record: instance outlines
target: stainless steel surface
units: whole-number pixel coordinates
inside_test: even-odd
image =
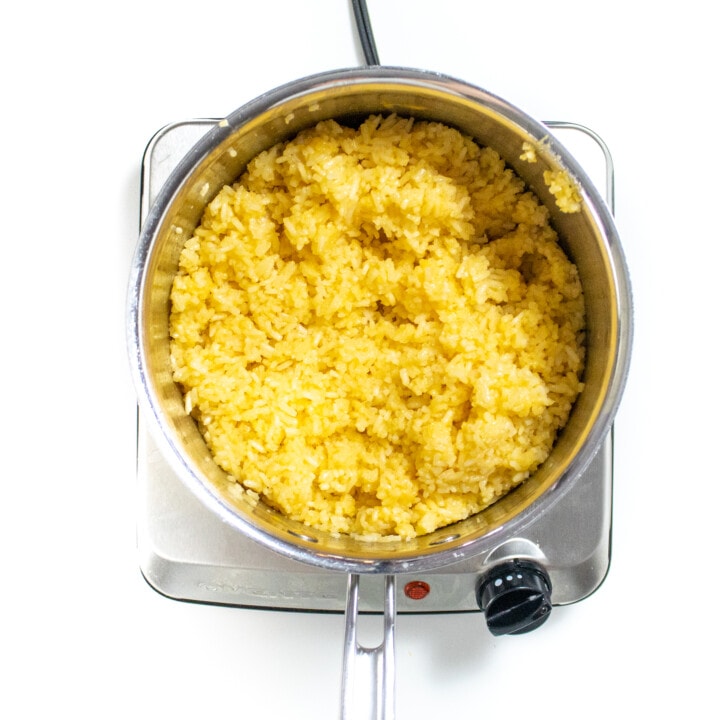
[[[253,541],[219,519],[182,484],[141,422],[138,449],[138,543],[141,571],[150,585],[157,591],[174,599],[243,606],[342,612],[345,606],[346,576],[289,559]],[[612,443],[609,437],[589,468],[565,497],[518,536],[498,537],[496,546],[486,552],[439,570],[410,572],[401,576],[400,587],[413,580],[428,581],[432,591],[422,600],[412,600],[400,592],[397,600],[398,612],[429,612],[479,611],[475,597],[476,582],[489,566],[509,557],[524,557],[541,560],[552,578],[554,605],[570,604],[589,596],[602,582],[610,565],[612,478]],[[379,611],[382,607],[382,577],[370,577],[365,584],[360,608],[364,611]]]
[[[215,515],[274,552],[330,570],[380,574],[435,570],[494,550],[499,538],[514,537],[548,511],[585,472],[609,432],[623,389],[628,366],[631,335],[631,307],[627,272],[611,213],[586,174],[546,128],[506,102],[482,90],[436,74],[388,67],[334,72],[307,78],[267,93],[214,125],[174,170],[147,215],[132,270],[128,320],[128,337],[141,410],[165,455],[183,481]],[[547,205],[562,241],[577,265],[586,295],[588,349],[584,389],[550,457],[527,482],[486,510],[463,522],[410,541],[369,543],[317,532],[286,519],[262,504],[256,505],[228,497],[226,475],[215,465],[171,378],[168,349],[168,296],[180,249],[194,228],[208,198],[240,172],[247,160],[264,148],[323,118],[356,116],[378,111],[393,111],[441,120],[496,148]],[[541,176],[547,169],[568,171],[576,180],[583,198],[583,211],[572,215],[558,212]],[[524,142],[537,144],[538,163],[519,163]]]
[[[187,489],[156,445],[142,416],[138,419],[138,541],[141,569],[148,582],[159,592],[175,599],[243,606],[342,612],[345,606],[347,577],[288,559],[263,547],[221,521]],[[402,576],[399,586],[417,579],[429,582],[432,591],[422,600],[412,600],[400,592],[396,600],[398,612],[478,612],[474,591],[478,578],[489,566],[509,557],[527,557],[542,560],[552,578],[554,605],[570,604],[586,597],[602,583],[610,563],[612,479],[612,437],[608,436],[603,447],[569,494],[525,529],[522,537],[499,538],[493,550],[442,570]],[[141,215],[143,222],[160,189],[183,156],[218,120],[200,119],[175,123],[160,130],[151,140],[143,157]],[[604,186],[612,205],[613,169],[608,150],[594,132],[575,123],[547,122],[599,187]],[[381,612],[383,604],[383,578],[367,577],[364,582],[360,610]]]
[[[385,577],[382,640],[374,646],[363,646],[358,640],[359,602],[361,576],[352,573],[348,578],[347,600],[345,618],[345,634],[341,688],[341,720],[357,720],[364,718],[374,720],[395,720],[395,630],[396,608],[396,577],[391,575]]]
[[[345,616],[346,625],[340,718],[394,719],[396,578],[410,572],[452,571],[455,564],[483,559],[485,565],[466,575],[465,602],[473,602],[484,568],[507,558],[535,557],[549,574],[551,565],[541,545],[529,536],[530,526],[550,513],[585,478],[596,457],[610,458],[608,436],[625,381],[629,357],[631,319],[628,280],[610,210],[571,155],[538,124],[496,98],[464,85],[460,94],[449,79],[437,80],[425,73],[376,70],[372,74],[352,72],[326,75],[329,87],[316,77],[281,89],[215,124],[178,164],[147,211],[133,268],[129,313],[129,336],[141,409],[158,439],[160,452],[211,514],[229,524],[234,535],[241,535],[294,563],[301,561],[332,578],[349,572]],[[462,522],[410,541],[363,542],[347,537],[338,538],[297,524],[262,505],[231,497],[224,473],[215,465],[193,421],[187,415],[169,369],[168,298],[180,248],[194,228],[206,203],[222,185],[235,179],[245,163],[260,150],[325,117],[347,117],[381,110],[424,116],[452,124],[500,152],[511,166],[527,142],[532,142],[540,161],[521,174],[550,209],[551,201],[541,181],[544,170],[563,170],[573,176],[583,197],[582,211],[567,218],[550,210],[562,242],[578,268],[585,295],[587,313],[585,387],[549,458],[528,481],[486,510]],[[383,642],[372,648],[357,643],[360,576],[385,581],[382,606],[384,625]],[[454,583],[434,577],[424,579],[420,596],[403,589],[411,603],[438,596]],[[574,577],[582,576],[583,562],[575,563]],[[562,547],[575,549],[560,532]],[[316,598],[319,587],[317,582],[307,592]],[[608,482],[595,484],[608,489]]]

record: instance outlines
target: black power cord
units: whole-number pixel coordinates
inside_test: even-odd
[[[374,38],[371,24],[365,0],[352,0],[353,13],[366,65],[371,66],[375,66],[380,65],[380,62]]]

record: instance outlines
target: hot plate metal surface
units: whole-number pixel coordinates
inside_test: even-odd
[[[138,497],[138,544],[141,571],[149,584],[159,593],[178,600],[275,609],[344,612],[348,580],[344,574],[324,570],[280,556],[248,539],[218,519],[193,496],[167,464],[139,416],[137,469]],[[523,537],[499,537],[495,550],[435,571],[399,577],[400,589],[421,580],[431,589],[423,598],[413,599],[399,590],[397,612],[479,612],[475,594],[478,579],[492,563],[511,557],[536,558],[550,574],[555,606],[581,601],[599,587],[606,576],[610,561],[612,500],[612,438],[610,434],[590,466],[571,491],[523,532]],[[203,119],[175,123],[162,129],[150,141],[142,162],[141,223],[163,184],[183,156],[216,121]],[[572,123],[546,123],[583,166],[598,188],[604,188],[610,207],[613,201],[613,170],[608,150],[594,132]],[[361,611],[380,611],[383,601],[383,577],[364,576]]]

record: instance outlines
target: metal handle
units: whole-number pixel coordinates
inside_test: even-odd
[[[356,720],[363,717],[372,720],[395,720],[395,653],[394,636],[396,611],[395,600],[395,577],[389,574],[385,580],[383,642],[375,647],[369,648],[358,645],[357,636],[358,606],[360,577],[356,574],[350,574],[348,580],[341,700],[341,720]]]

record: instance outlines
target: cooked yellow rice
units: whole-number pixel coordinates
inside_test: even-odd
[[[545,460],[582,387],[584,306],[577,270],[559,247],[547,210],[494,151],[441,124],[394,117],[370,116],[357,130],[327,120],[254,158],[236,185],[224,187],[209,204],[197,230],[183,250],[171,297],[171,356],[174,378],[184,391],[187,411],[194,416],[218,465],[243,487],[286,515],[321,530],[364,537],[393,536],[412,538],[465,518],[488,506],[527,478]]]

